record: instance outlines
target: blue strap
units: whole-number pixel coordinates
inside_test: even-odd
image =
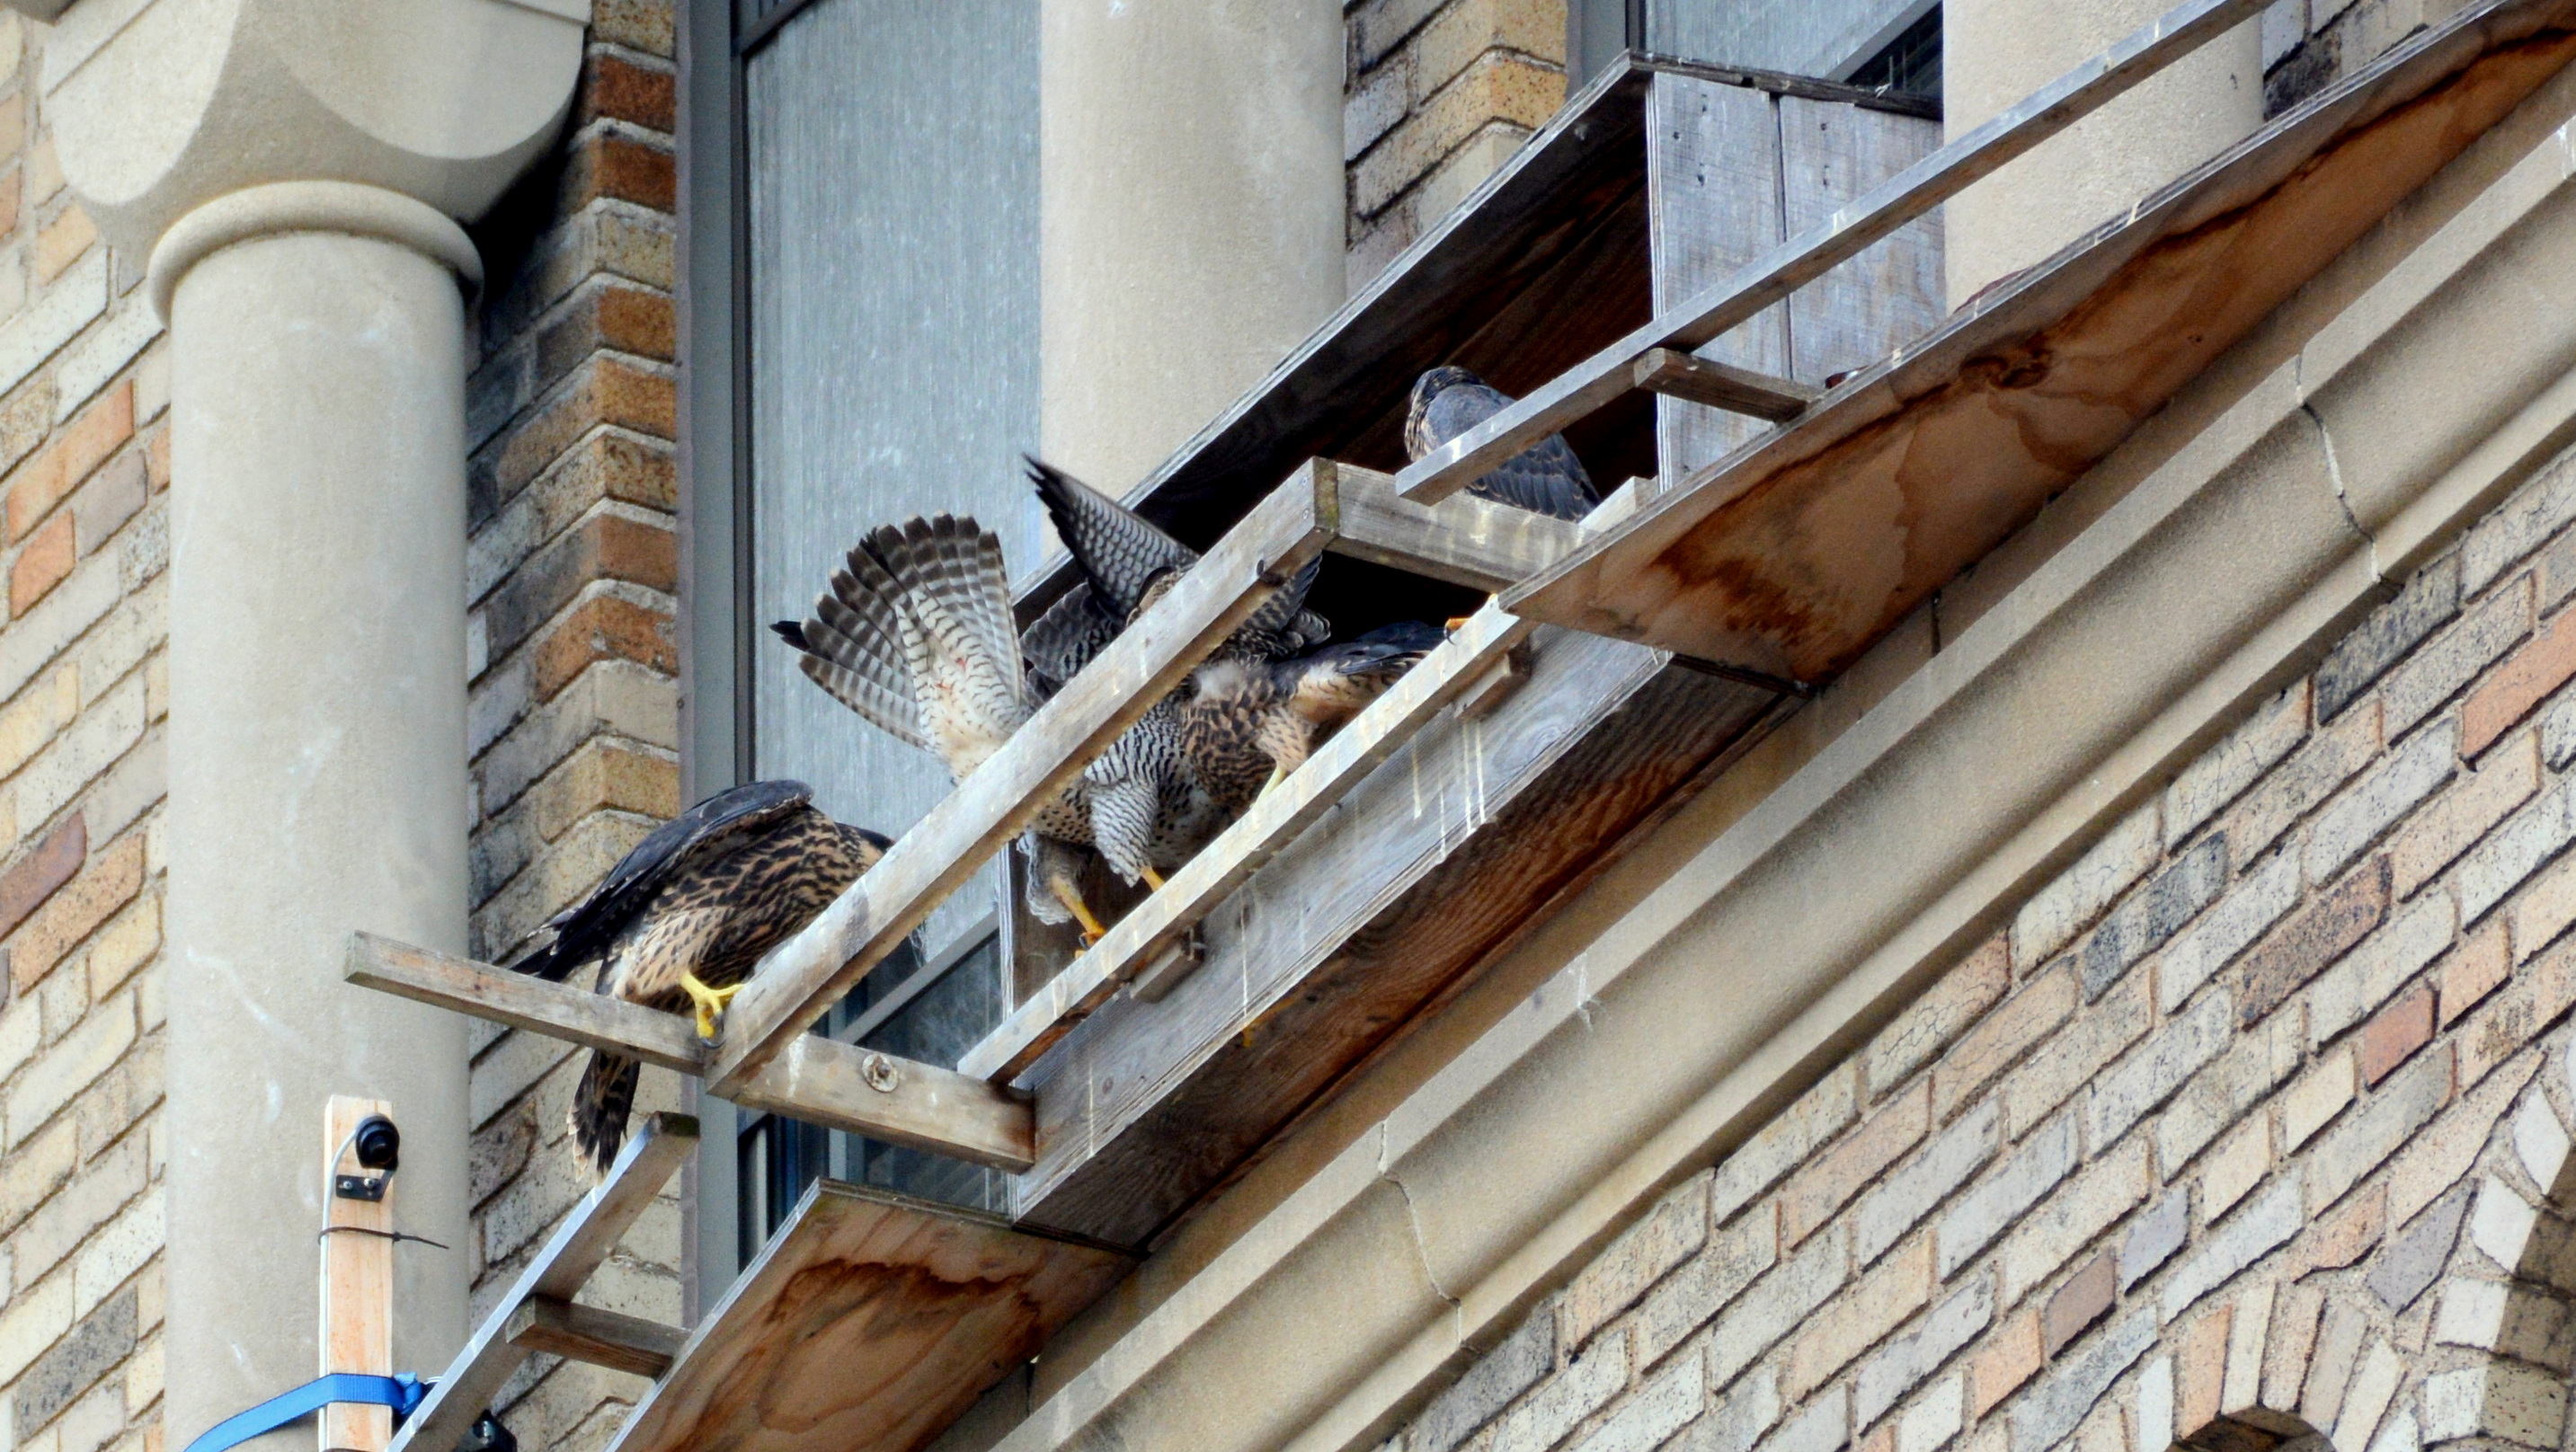
[[[347,1372],[327,1374],[219,1422],[188,1444],[184,1452],[223,1452],[253,1438],[285,1426],[332,1403],[383,1405],[392,1408],[397,1424],[415,1409],[425,1397],[427,1390],[413,1373],[386,1376]]]

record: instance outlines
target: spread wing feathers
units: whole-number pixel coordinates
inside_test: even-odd
[[[1305,608],[1305,602],[1320,569],[1321,558],[1309,562],[1290,583],[1272,594],[1237,630],[1232,639],[1246,648],[1246,652],[1276,658],[1297,654],[1323,644],[1332,634],[1328,620]]]
[[[1020,638],[1020,651],[1029,668],[1032,696],[1040,701],[1050,698],[1120,632],[1122,622],[1107,615],[1088,583],[1078,583],[1030,625]]]
[[[1117,501],[1068,474],[1035,458],[1025,459],[1029,475],[1062,540],[1095,591],[1121,623],[1138,607],[1148,584],[1160,573],[1185,570],[1199,558],[1196,553]]]
[[[811,802],[811,789],[800,781],[777,780],[750,783],[709,797],[652,832],[625,855],[592,892],[546,922],[534,946],[506,966],[515,971],[559,981],[576,968],[605,954],[612,942],[663,886],[684,872],[731,854]]]
[[[1469,493],[1558,518],[1579,519],[1597,503],[1596,491],[1586,471],[1561,434],[1553,434],[1468,485]],[[1514,401],[1462,368],[1446,366],[1428,371],[1417,381],[1409,405],[1405,439],[1409,458],[1418,459],[1498,413]]]
[[[863,718],[901,740],[924,750],[933,749],[921,730],[919,710],[900,644],[900,625],[883,597],[860,589],[847,570],[837,570],[833,577],[834,592],[818,597],[813,614],[803,622],[776,622],[770,629],[800,652],[799,666],[812,681]]]

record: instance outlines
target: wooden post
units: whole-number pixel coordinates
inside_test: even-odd
[[[327,1102],[323,1137],[324,1159],[321,1175],[324,1232],[321,1236],[319,1371],[392,1375],[391,1318],[393,1232],[393,1177],[386,1177],[382,1198],[372,1201],[339,1197],[331,1187],[343,1169],[340,1152],[362,1121],[372,1115],[392,1115],[385,1101],[336,1095]],[[334,1402],[324,1407],[318,1421],[320,1452],[384,1452],[393,1436],[391,1407]],[[363,1173],[351,1156],[346,1162],[346,1173]]]

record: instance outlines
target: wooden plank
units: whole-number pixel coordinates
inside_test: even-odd
[[[1670,666],[1661,654],[1578,634],[1542,630],[1534,641],[1532,678],[1479,721],[1445,715],[1427,724],[1377,770],[1341,794],[1329,828],[1302,833],[1201,920],[1207,959],[1157,1004],[1112,997],[1026,1074],[1038,1097],[1040,1165],[1014,1183],[1014,1216],[1025,1222],[1140,1247],[1238,1173],[1326,1093],[1466,983],[1516,935],[1608,863],[1718,759],[1771,721],[1774,696]]]
[[[397,1433],[388,1452],[448,1452],[460,1442],[529,1353],[507,1339],[508,1324],[519,1307],[535,1297],[568,1302],[588,1280],[698,1142],[698,1121],[686,1115],[655,1113],[639,1124],[600,1184],[576,1204]]]
[[[381,1376],[392,1375],[393,1181],[386,1184],[382,1198],[373,1201],[343,1198],[332,1192],[343,1150],[362,1121],[373,1115],[391,1116],[391,1106],[382,1100],[333,1095],[324,1114],[322,1178],[325,1229],[321,1237],[319,1373],[355,1372]],[[391,1407],[331,1402],[317,1420],[320,1452],[382,1452],[392,1438]],[[346,1164],[352,1173],[367,1174],[351,1154]]]
[[[1351,786],[1374,770],[1462,690],[1482,679],[1488,667],[1528,637],[1529,626],[1489,604],[1313,754],[1302,766],[1168,879],[1164,887],[1112,926],[1111,931],[1011,1014],[959,1061],[960,1073],[1004,1083],[1014,1078],[1100,1007],[1136,972],[1156,959],[1292,840],[1340,803]]]
[[[524,1354],[546,1353],[656,1380],[667,1372],[687,1337],[683,1330],[625,1314],[548,1297],[534,1297],[516,1307],[505,1326],[505,1339]]]
[[[737,1104],[1013,1172],[1025,1171],[1034,1161],[1034,1119],[1029,1103],[974,1076],[808,1033],[792,1040],[786,1050],[749,1075],[732,1094]]]
[[[1019,1231],[995,1217],[829,1181],[819,1182],[690,1337],[671,1369],[644,1397],[610,1445],[610,1452],[917,1452],[1127,1271],[1129,1259],[1107,1248]]]
[[[811,1035],[799,1035],[788,1051],[745,1078],[726,1097],[744,1105],[996,1167],[1018,1171],[1030,1163],[1031,1112],[1024,1101],[952,1070]],[[345,974],[347,981],[695,1074],[703,1071],[702,1047],[688,1018],[463,959],[451,958],[364,933],[355,933]]]
[[[707,1077],[709,1092],[729,1099],[909,935],[934,909],[1035,818],[1049,798],[1167,693],[1275,589],[1318,554],[1334,529],[1329,469],[1310,465],[1281,485],[1208,552],[1154,608],[1127,629],[813,922],[776,952],[733,1002]]]
[[[1868,366],[1934,331],[1948,316],[1941,213],[1931,211],[1797,290],[1788,301],[1792,378],[1819,387],[1841,374]],[[1782,209],[1787,232],[1801,235],[1826,225],[1833,213],[1939,148],[1941,126],[1935,121],[1785,95],[1779,99]]]
[[[1491,593],[1530,577],[1572,548],[1580,532],[1576,523],[1462,494],[1426,507],[1403,499],[1393,491],[1393,475],[1336,463],[1337,533],[1328,546],[1331,552],[1362,559]]]
[[[1654,346],[1693,350],[1734,328],[2161,70],[2164,65],[2259,12],[2267,0],[2190,0],[1831,215],[1824,224],[1795,238],[1522,398],[1519,402],[1404,468],[1398,477],[1399,493],[1418,502],[1442,499],[1552,432],[1561,431],[1619,395],[1633,361]]]
[[[366,932],[352,933],[343,978],[348,982],[598,1049],[605,1049],[688,1074],[700,1073],[705,1049],[687,1015],[660,1012],[594,992],[407,945]]]
[[[2017,530],[2424,183],[2570,61],[2576,5],[2564,0],[2491,0],[2466,8],[1959,312],[1928,338],[1849,380],[1801,420],[1659,496],[1504,598],[1508,607],[1542,620],[1799,680],[1828,680],[1942,585]]]
[[[1655,310],[1661,316],[1777,247],[1787,235],[1781,207],[1779,125],[1775,94],[1696,75],[1659,72],[1650,83],[1646,137],[1652,290]],[[1659,480],[1675,482],[1763,431],[1762,419],[1668,394],[1655,400]],[[1697,351],[1704,358],[1768,376],[1790,376],[1788,306],[1776,303]]]
[[[1635,362],[1632,383],[1639,389],[1762,420],[1782,422],[1796,417],[1822,395],[1822,389],[1787,378],[1764,374],[1669,349],[1651,349]]]

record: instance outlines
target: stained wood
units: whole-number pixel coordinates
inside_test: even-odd
[[[1580,527],[1573,522],[1462,494],[1426,507],[1403,499],[1394,492],[1392,475],[1345,464],[1333,465],[1337,505],[1336,534],[1327,547],[1332,553],[1359,558],[1491,593],[1530,577],[1573,548]]]
[[[1674,668],[1659,653],[1576,633],[1539,632],[1529,682],[1481,720],[1435,719],[1341,798],[1329,829],[1303,832],[1205,916],[1206,962],[1157,1004],[1112,997],[1025,1075],[1038,1094],[1040,1164],[1014,1184],[1016,1219],[1140,1247],[1229,1180],[1334,1085],[1465,983],[1506,941],[1603,866],[1724,752],[1750,739],[1774,717],[1772,695]]]
[[[575,1205],[396,1434],[388,1452],[448,1452],[456,1446],[529,1354],[508,1338],[509,1325],[520,1307],[536,1298],[570,1302],[697,1144],[698,1121],[688,1116],[656,1112],[636,1127],[601,1183]]]
[[[1653,349],[1637,360],[1633,370],[1633,386],[1672,398],[1773,422],[1794,418],[1819,397],[1823,390],[1785,377],[1759,373],[1669,349]]]
[[[952,1070],[811,1035],[799,1035],[781,1055],[758,1068],[721,1095],[743,1105],[1009,1170],[1025,1169],[1031,1160],[1032,1118],[1026,1102]],[[688,1016],[652,1010],[606,996],[359,933],[353,934],[345,977],[354,983],[695,1074],[704,1072],[704,1049]]]
[[[1014,1010],[959,1062],[960,1073],[1008,1083],[1111,998],[1120,986],[1198,923],[1297,836],[1342,802],[1352,786],[1373,772],[1458,693],[1482,679],[1488,667],[1528,637],[1530,626],[1489,604],[1309,757],[1305,763],[1167,880],[1164,887],[1112,926],[1108,934]]]
[[[360,1123],[373,1114],[393,1115],[387,1101],[333,1095],[324,1114],[321,1186],[324,1192],[324,1232],[321,1238],[319,1373],[354,1372],[383,1376],[392,1374],[392,1263],[395,1197],[400,1181],[390,1181],[381,1200],[342,1199],[329,1191],[343,1148]],[[392,1438],[391,1408],[352,1403],[330,1403],[317,1419],[320,1451],[382,1452]],[[351,1154],[346,1162],[351,1173],[363,1173]]]
[[[2576,54],[2576,7],[2565,0],[2486,0],[2335,86],[2043,264],[1989,292],[1903,356],[1864,370],[1795,424],[1666,492],[1532,582],[1505,593],[1510,608],[1549,621],[1780,676],[1829,678],[1945,582],[2025,523],[2215,359]]]
[[[1779,120],[1774,93],[1716,78],[1680,73],[1658,73],[1648,89],[1647,166],[1653,304],[1660,317],[1778,246],[1787,235],[1781,205]],[[1701,401],[1666,395],[1655,400],[1659,478],[1676,481],[1763,431],[1764,420]],[[1775,304],[1697,350],[1698,356],[1765,376],[1788,377],[1791,369],[1787,305]]]
[[[973,1076],[809,1033],[793,1039],[785,1051],[748,1076],[733,1093],[737,1104],[1009,1171],[1024,1171],[1034,1162],[1033,1115],[1028,1103]]]
[[[752,1264],[691,1336],[668,1374],[650,1390],[609,1446],[615,1452],[917,1452],[1013,1367],[1033,1356],[1052,1333],[1122,1277],[1131,1262],[1112,1250],[1016,1230],[997,1218],[825,1180],[814,1186]]]
[[[1522,449],[1578,420],[1624,390],[1615,387],[1638,357],[1654,346],[1693,350],[1731,330],[2142,81],[2207,40],[2258,13],[2266,0],[2188,0],[2182,5],[1833,214],[1826,224],[1791,240],[1539,388],[1509,408],[1408,466],[1398,476],[1399,493],[1421,502],[1445,498]]]
[[[364,932],[352,933],[343,975],[348,982],[597,1049],[605,1049],[692,1075],[700,1071],[704,1049],[688,1016],[657,1011],[612,997],[416,947]]]
[[[781,1053],[1036,816],[1051,796],[1157,702],[1278,587],[1319,553],[1333,526],[1328,475],[1309,470],[1281,485],[1184,575],[1180,583],[1101,653],[817,918],[775,953],[732,1003],[708,1072],[709,1092],[733,1099],[760,1068]]]
[[[668,1371],[686,1338],[682,1330],[619,1312],[536,1296],[521,1304],[511,1315],[503,1333],[510,1344],[523,1352],[551,1354],[648,1378],[658,1378]]]

